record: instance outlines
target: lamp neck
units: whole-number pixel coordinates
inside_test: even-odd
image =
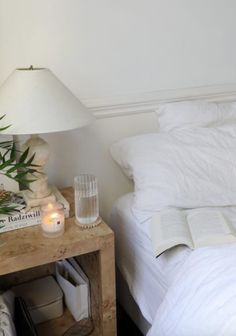
[[[35,139],[39,137],[39,135],[37,134],[31,134],[30,137],[31,139]]]

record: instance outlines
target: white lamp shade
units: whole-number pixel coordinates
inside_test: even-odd
[[[67,88],[61,82],[49,69],[43,68],[30,68],[26,69],[16,69],[3,84],[0,88],[0,116],[5,115],[0,124],[0,128],[7,125],[12,125],[3,132],[6,134],[35,134],[56,132],[74,129],[85,126],[93,120],[92,114],[85,108],[74,94]]]

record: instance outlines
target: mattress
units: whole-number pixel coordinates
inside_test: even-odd
[[[119,269],[128,285],[130,291],[140,310],[147,321],[152,324],[157,310],[165,296],[169,287],[174,279],[178,269],[185,261],[189,255],[190,251],[187,247],[181,246],[167,252],[157,258],[155,258],[152,248],[151,241],[149,235],[149,230],[150,218],[140,224],[137,220],[132,211],[133,193],[130,193],[123,196],[114,204],[110,220],[110,225],[115,232],[116,250],[116,262]]]

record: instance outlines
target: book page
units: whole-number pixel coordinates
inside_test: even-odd
[[[190,232],[187,224],[185,215],[182,211],[175,209],[167,209],[169,210],[164,210],[153,216],[151,224],[151,237],[154,249],[157,255],[174,246],[181,244],[187,245],[192,248],[193,244]]]
[[[215,210],[197,209],[199,210],[194,210],[190,212],[187,216],[187,220],[189,227],[194,243],[194,247],[223,243],[225,243],[236,240],[236,237],[234,237],[234,230],[230,224],[226,220],[220,211]]]

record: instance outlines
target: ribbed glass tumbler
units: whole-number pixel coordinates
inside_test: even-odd
[[[75,209],[76,223],[80,226],[86,228],[92,227],[96,225],[100,222],[99,215],[99,211],[98,188],[97,179],[94,175],[84,174],[79,175],[74,178],[75,202]]]

